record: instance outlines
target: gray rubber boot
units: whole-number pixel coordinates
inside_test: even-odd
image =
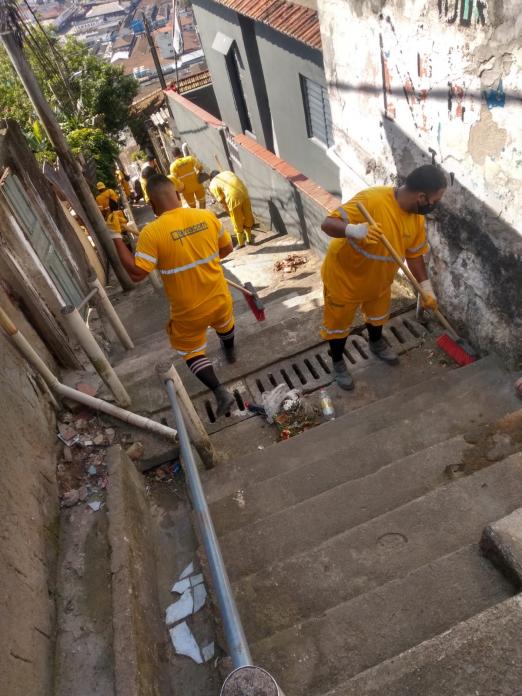
[[[336,362],[332,362],[333,366],[334,376],[336,382],[338,386],[344,390],[350,391],[354,389],[354,382],[352,377],[348,370],[344,360]]]
[[[397,355],[394,350],[390,347],[382,336],[378,341],[373,342],[369,340],[369,346],[372,353],[381,360],[391,365],[395,365],[399,363],[399,359]]]
[[[224,415],[229,413],[236,402],[233,395],[229,392],[226,389],[223,385],[219,385],[214,391],[214,395],[216,399],[217,408],[216,415],[218,418]]]

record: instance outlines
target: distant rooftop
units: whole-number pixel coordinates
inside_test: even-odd
[[[118,2],[111,2],[95,6],[87,12],[86,17],[90,18],[112,14],[125,13],[126,9],[121,6]]]
[[[317,11],[309,7],[282,0],[213,0],[217,3],[227,7],[238,13],[260,22],[315,49],[322,50],[320,29]]]

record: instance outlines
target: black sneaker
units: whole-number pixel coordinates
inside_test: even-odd
[[[235,363],[237,359],[236,357],[235,346],[229,347],[222,346],[223,352],[226,360],[229,364],[233,364]]]

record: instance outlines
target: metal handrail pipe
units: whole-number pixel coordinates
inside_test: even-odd
[[[91,289],[91,291],[76,305],[76,309],[79,310],[83,308],[92,298],[98,291],[98,288],[95,287]]]
[[[195,514],[196,521],[206,554],[218,605],[222,619],[225,637],[230,657],[235,668],[243,667],[252,665],[252,659],[231,586],[222,556],[218,540],[205,497],[180,404],[177,398],[173,380],[166,377],[165,384],[175,419],[184,470]]]

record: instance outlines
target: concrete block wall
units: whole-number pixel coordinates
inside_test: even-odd
[[[522,16],[520,0],[452,0],[445,2],[430,0],[318,0],[325,68],[335,131],[335,149],[342,163],[341,174],[343,200],[365,186],[393,184],[419,164],[434,161],[444,166],[450,184],[442,207],[427,224],[432,249],[431,270],[443,308],[480,349],[497,353],[511,366],[522,364],[522,315],[520,308],[522,293],[522,165]]]
[[[166,91],[181,135],[192,151],[209,169],[216,169],[215,153],[225,168],[231,163],[233,170],[247,185],[256,217],[261,221],[262,225],[282,234],[289,234],[324,254],[328,240],[320,229],[320,225],[326,214],[341,203],[338,199],[290,165],[246,135],[228,136],[234,148],[234,158],[229,160],[229,150],[224,144],[223,133],[227,130],[225,124],[174,92]]]
[[[2,483],[0,489],[0,626],[0,681],[2,693],[11,696],[22,696],[52,693],[54,637],[54,581],[58,534],[58,497],[55,473],[56,437],[53,416],[29,368],[0,330],[0,389],[2,408],[0,427]],[[4,290],[0,287],[0,303],[45,361],[52,363],[45,347],[26,322],[23,315],[10,301]]]

